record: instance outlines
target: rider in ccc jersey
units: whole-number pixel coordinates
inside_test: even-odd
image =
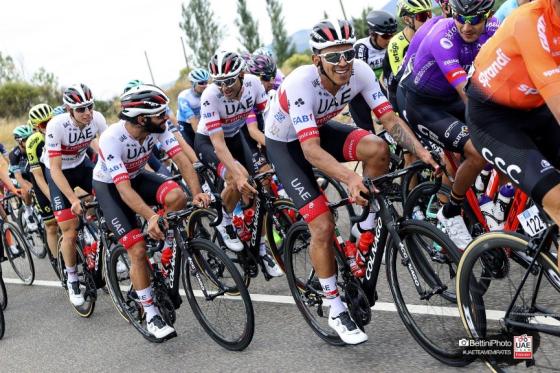
[[[213,82],[202,94],[201,118],[195,140],[195,149],[200,160],[211,167],[217,169],[218,173],[227,183],[222,195],[224,210],[223,220],[217,228],[228,249],[239,252],[243,250],[243,245],[239,239],[231,223],[231,214],[236,204],[240,199],[242,194],[249,195],[256,192],[248,181],[248,175],[254,173],[256,168],[262,166],[259,161],[253,158],[253,154],[259,154],[255,143],[246,141],[240,131],[245,125],[248,116],[254,108],[257,115],[261,115],[267,103],[265,90],[258,77],[244,73],[245,63],[241,56],[235,52],[223,51],[217,51],[209,63],[209,69],[213,78]]]
[[[415,132],[447,150],[463,154],[465,159],[458,168],[449,201],[438,213],[438,220],[444,225],[449,236],[460,249],[465,249],[472,238],[461,215],[461,207],[467,191],[487,162],[479,155],[470,140],[468,129],[465,123],[465,104],[467,100],[464,90],[467,80],[467,72],[481,47],[494,33],[499,25],[495,18],[488,19],[495,0],[450,0],[453,19],[440,19],[421,42],[414,58],[412,73],[401,83],[406,90],[403,114]]]
[[[430,155],[419,143],[403,121],[397,116],[381,91],[375,75],[365,62],[355,59],[355,51],[352,47],[355,39],[352,25],[344,20],[324,20],[313,27],[310,43],[313,53],[313,64],[299,67],[286,77],[266,116],[265,131],[267,152],[286,191],[308,224],[311,232],[311,260],[324,292],[327,303],[330,307],[328,323],[346,344],[357,344],[366,341],[367,337],[356,325],[350,316],[338,293],[336,282],[335,263],[331,240],[334,232],[334,222],[325,198],[318,186],[313,173],[314,166],[347,185],[351,196],[360,204],[366,203],[359,192],[368,192],[362,181],[362,177],[339,162],[363,160],[364,175],[377,176],[387,171],[389,159],[388,146],[384,141],[367,131],[333,121],[332,118],[339,114],[350,100],[360,94],[365,98],[370,108],[396,141],[425,161],[437,167]],[[374,214],[370,213],[366,221],[360,224],[360,229],[372,229],[374,225]]]
[[[97,146],[92,141],[107,128],[105,119],[101,113],[93,110],[94,100],[91,90],[84,84],[76,84],[66,89],[63,96],[63,100],[68,112],[54,117],[48,123],[46,133],[46,149],[43,153],[41,159],[46,167],[46,178],[48,183],[54,214],[62,231],[63,237],[61,247],[68,277],[68,284],[69,298],[72,304],[77,307],[83,305],[85,297],[81,294],[76,265],[76,254],[75,245],[77,237],[78,220],[76,216],[81,214],[82,210],[79,199],[73,189],[79,187],[87,192],[91,192],[93,164],[85,154],[90,145]]]
[[[121,121],[110,126],[101,136],[99,142],[99,152],[100,156],[93,173],[93,184],[99,204],[112,232],[127,251],[131,261],[130,273],[132,282],[146,315],[147,330],[160,340],[165,340],[176,335],[175,329],[165,323],[153,301],[153,296],[148,272],[146,268],[146,246],[136,218],[136,214],[145,218],[148,223],[148,233],[152,238],[162,240],[166,237],[158,226],[159,215],[153,212],[149,205],[164,205],[165,212],[178,210],[185,207],[187,197],[175,181],[167,181],[161,175],[143,170],[154,147],[158,142],[178,167],[194,196],[193,203],[207,206],[210,200],[208,195],[202,193],[197,175],[174,135],[168,128],[167,119],[168,98],[158,87],[146,84],[133,87],[121,96]]]

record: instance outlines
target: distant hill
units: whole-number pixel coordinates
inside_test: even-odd
[[[296,32],[290,36],[291,39],[296,48],[296,52],[299,53],[305,52],[305,51],[309,50],[309,35],[311,31],[311,29],[303,29]]]

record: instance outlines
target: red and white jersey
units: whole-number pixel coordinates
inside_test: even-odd
[[[216,84],[212,84],[203,91],[201,98],[201,116],[197,132],[208,136],[219,131],[223,131],[225,137],[232,137],[238,133],[240,128],[245,125],[246,119],[255,106],[256,112],[263,112],[266,106],[267,100],[267,96],[264,88],[258,77],[245,73],[243,83],[243,89],[240,100],[231,100],[226,98],[221,92],[219,88]]]
[[[118,184],[123,181],[132,179],[140,173],[148,161],[154,147],[159,142],[161,146],[167,153],[170,158],[182,151],[176,138],[167,125],[166,130],[162,133],[150,133],[141,143],[130,135],[125,126],[125,121],[119,121],[108,128],[101,136],[99,142],[99,155],[98,160],[93,172],[93,179],[101,182]]]
[[[48,122],[45,137],[45,146],[47,151],[42,153],[41,160],[50,170],[49,158],[60,156],[62,157],[62,169],[64,170],[76,167],[83,162],[86,156],[86,151],[93,139],[107,129],[106,121],[103,115],[97,111],[93,111],[93,117],[90,123],[81,129],[76,124],[68,112],[54,117]]]
[[[340,88],[334,96],[321,85],[318,69],[315,65],[307,65],[299,67],[285,78],[278,91],[265,118],[265,135],[270,139],[283,142],[290,142],[298,139],[302,142],[319,136],[318,128],[341,112],[345,107],[356,95],[361,94],[377,118],[393,110],[380,88],[378,81],[374,73],[364,61],[354,59],[352,75],[348,83]]]

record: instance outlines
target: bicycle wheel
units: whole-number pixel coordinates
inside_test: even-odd
[[[58,267],[58,258],[53,256],[49,249],[47,247],[47,256],[51,266],[53,269],[58,279],[60,280],[61,278]],[[45,242],[47,242],[46,231],[44,231],[44,235],[43,238]],[[58,251],[59,244],[57,244],[57,249]]]
[[[224,252],[207,240],[199,239],[192,239],[189,243],[190,256],[185,257],[183,261],[182,275],[183,285],[192,310],[201,325],[213,340],[226,349],[236,351],[244,350],[250,343],[254,334],[254,312],[250,296],[241,276],[234,265]],[[234,297],[227,294],[236,293],[240,295]]]
[[[25,285],[30,285],[33,283],[35,276],[35,272],[34,263],[30,253],[29,249],[25,240],[17,227],[9,221],[4,221],[3,226],[2,239],[6,254],[15,273]]]
[[[2,339],[4,335],[5,331],[5,321],[3,311],[1,307],[0,308],[0,339]]]
[[[76,242],[76,265],[80,286],[80,290],[84,297],[84,303],[80,306],[75,306],[71,304],[73,308],[79,316],[86,318],[90,317],[94,312],[97,295],[96,286],[92,274],[85,268],[86,264],[81,245],[79,242]],[[58,271],[62,276],[61,281],[65,290],[67,291],[67,282],[68,280],[64,260],[60,246],[62,241],[62,236],[58,243],[58,256],[57,261],[58,267]]]
[[[344,345],[344,343],[333,329],[328,326],[328,319],[329,311],[323,303],[323,291],[312,265],[309,253],[310,233],[307,224],[302,221],[293,224],[289,230],[286,240],[285,253],[285,258],[286,274],[290,290],[297,306],[303,317],[314,332],[321,338],[330,344],[335,345]]]
[[[44,227],[42,221],[39,216],[34,209],[33,217],[37,223],[38,226],[37,229],[32,231],[27,229],[28,228],[24,221],[23,217],[23,213],[24,209],[22,207],[18,213],[18,220],[22,229],[23,235],[27,242],[29,249],[32,254],[38,258],[44,258],[47,254],[47,245],[45,240],[44,242]]]
[[[265,219],[265,230],[267,239],[271,253],[276,261],[283,271],[285,271],[285,266],[283,261],[284,249],[284,245],[288,230],[293,223],[302,219],[302,218],[291,200],[283,199],[278,199],[274,201],[272,209],[266,212]]]
[[[345,198],[349,197],[348,193],[345,188],[341,183],[327,175],[323,172],[315,168],[313,171],[316,180],[321,190],[324,194],[328,201],[338,201]],[[341,219],[341,221],[349,221],[343,219],[349,219],[355,217],[357,214],[352,204],[345,205],[345,212],[343,213],[338,212],[337,218]]]
[[[457,285],[458,307],[463,325],[470,338],[503,338],[513,341],[513,337],[525,334],[532,336],[533,342],[533,355],[537,352],[541,339],[539,333],[519,325],[513,326],[510,322],[552,327],[556,329],[556,334],[560,329],[560,322],[557,316],[560,312],[560,301],[559,292],[544,273],[551,271],[558,277],[560,272],[547,251],[541,252],[523,287],[520,288],[522,280],[526,273],[528,266],[526,262],[520,261],[512,254],[524,254],[529,244],[527,237],[517,233],[490,232],[476,239],[467,249],[463,255],[458,268]],[[524,360],[514,360],[511,355],[501,358],[488,359],[487,362],[494,367],[504,367],[519,363]],[[488,256],[495,257],[495,251],[510,253],[504,257],[506,265],[502,265],[500,271],[493,267],[494,262],[488,260]],[[514,295],[519,289],[519,296],[514,300]],[[510,306],[511,310],[506,318],[506,313]]]
[[[5,310],[8,304],[8,297],[7,292],[4,281],[2,277],[1,268],[0,270],[0,308],[1,310]]]
[[[458,340],[466,336],[460,322],[454,301],[455,270],[460,256],[459,251],[446,235],[427,222],[409,220],[402,223],[398,232],[404,246],[402,248],[395,245],[392,238],[388,242],[385,262],[388,281],[399,315],[410,333],[424,350],[437,359],[451,366],[464,366],[473,361],[474,357],[464,356],[458,344]],[[442,255],[435,261],[431,252],[436,245]],[[410,271],[411,263],[416,271],[411,275]],[[406,255],[401,254],[401,250],[406,250]],[[418,285],[423,289],[419,294]]]
[[[220,245],[219,233],[215,230],[217,229],[209,224],[216,219],[217,214],[213,211],[209,209],[197,209],[190,215],[187,229],[188,237],[208,240],[218,247],[221,247],[228,257],[234,264],[241,275],[244,283],[248,288],[251,280],[251,274],[247,268],[251,265],[248,261],[249,257],[244,252],[240,253],[235,253]],[[253,269],[258,271],[258,267]],[[238,294],[230,294],[234,296]]]

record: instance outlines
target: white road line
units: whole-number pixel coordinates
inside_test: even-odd
[[[446,307],[419,305],[408,305],[409,312],[413,314],[436,315],[440,316],[459,317],[459,313],[457,307]],[[290,296],[260,294],[250,293],[252,301],[257,302],[281,304],[295,304],[294,299]],[[372,309],[375,311],[397,312],[395,304],[388,302],[377,302]],[[60,287],[60,281],[35,280],[32,286]],[[496,310],[487,310],[487,319],[492,320],[498,320],[502,319],[505,312]],[[551,318],[537,317],[537,323],[555,326],[560,326],[560,322]],[[20,279],[10,278],[4,278],[5,284],[11,284],[24,285]],[[196,297],[202,297],[202,291],[195,291]],[[239,297],[231,296],[227,297],[233,300],[239,300]],[[185,296],[184,290],[180,288],[180,295]]]

